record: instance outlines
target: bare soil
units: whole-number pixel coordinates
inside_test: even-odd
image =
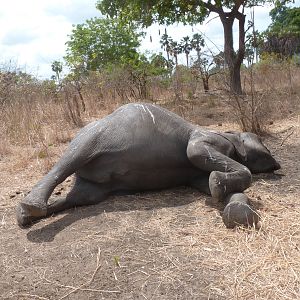
[[[183,187],[165,191],[126,196],[112,197],[98,205],[70,210],[43,220],[26,229],[19,229],[15,219],[15,206],[41,177],[48,166],[43,158],[38,159],[33,154],[35,148],[15,146],[0,162],[0,299],[201,299],[300,299],[300,124],[300,115],[294,115],[276,122],[269,127],[270,134],[265,137],[265,142],[281,163],[282,169],[273,174],[254,175],[252,187],[246,190],[262,217],[262,225],[260,229],[237,228],[232,230],[225,229],[220,213],[222,206],[215,207],[210,204],[210,198],[193,189]],[[224,121],[224,116],[217,114],[197,123],[219,130],[225,130],[237,126]],[[52,201],[65,195],[73,181],[69,179],[55,191]],[[67,144],[53,145],[52,160],[56,161]]]

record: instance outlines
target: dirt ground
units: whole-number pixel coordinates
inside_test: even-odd
[[[210,198],[193,189],[183,187],[170,190],[127,196],[112,197],[99,205],[68,210],[60,214],[41,221],[26,229],[19,229],[15,219],[15,206],[44,173],[42,159],[31,158],[32,148],[17,147],[8,155],[0,160],[0,299],[200,299],[300,299],[300,115],[293,115],[281,121],[276,121],[270,127],[270,133],[264,141],[281,163],[282,169],[273,174],[262,174],[254,176],[252,186],[246,191],[262,216],[261,229],[225,229],[220,214],[221,207],[215,207],[210,204]],[[64,197],[73,181],[69,180],[58,188],[52,198]],[[207,127],[222,130],[232,128],[232,124],[222,124],[217,120]],[[55,148],[54,160],[58,158],[65,145]]]

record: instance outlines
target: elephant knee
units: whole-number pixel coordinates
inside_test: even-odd
[[[243,191],[249,187],[251,187],[250,186],[252,182],[252,175],[249,169],[245,167],[243,170],[238,172],[239,173],[238,175],[240,178],[240,185],[241,191]]]
[[[210,173],[209,180],[209,187],[212,197],[213,202],[216,203],[223,200],[225,196],[227,187],[226,183],[224,182],[224,178],[222,172],[216,171],[214,171]]]
[[[226,172],[214,171],[210,173],[209,180],[209,186],[213,200],[213,201],[217,202],[219,201],[223,201],[226,196],[231,193],[242,192],[246,189],[251,185],[252,177],[250,171],[247,169],[233,172]]]
[[[189,143],[187,149],[187,156],[191,163],[197,166],[198,167],[204,166],[206,163],[208,159],[207,151],[205,151],[204,146],[205,145],[200,145],[199,142],[193,142],[193,141]]]

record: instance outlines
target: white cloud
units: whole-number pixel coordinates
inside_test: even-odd
[[[17,29],[6,32],[2,39],[2,44],[8,46],[10,46],[22,44],[26,44],[32,42],[37,36],[34,32],[21,30],[19,28]]]
[[[10,60],[17,61],[21,67],[26,67],[26,70],[42,77],[50,77],[52,73],[51,68],[51,63],[55,60],[62,59],[65,53],[65,44],[72,29],[72,23],[83,23],[86,19],[101,15],[95,7],[95,0],[83,1],[85,0],[29,0],[25,1],[21,0],[12,0],[1,3],[0,34],[0,62],[4,63]]]
[[[101,17],[100,11],[96,10],[96,0],[89,3],[87,1],[79,0],[63,0],[65,1],[58,0],[54,0],[47,3],[45,7],[45,14],[49,16],[61,16],[73,24],[83,23],[87,19],[93,17]]]

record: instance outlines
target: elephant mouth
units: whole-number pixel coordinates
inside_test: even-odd
[[[282,168],[281,167],[279,163],[277,161],[274,166],[266,170],[265,173],[273,173],[278,170]]]
[[[281,169],[281,165],[277,162],[275,162],[274,172],[275,171]]]
[[[273,165],[265,168],[249,168],[252,174],[253,173],[255,174],[260,173],[273,173],[277,170],[281,169],[281,166],[276,160]]]

